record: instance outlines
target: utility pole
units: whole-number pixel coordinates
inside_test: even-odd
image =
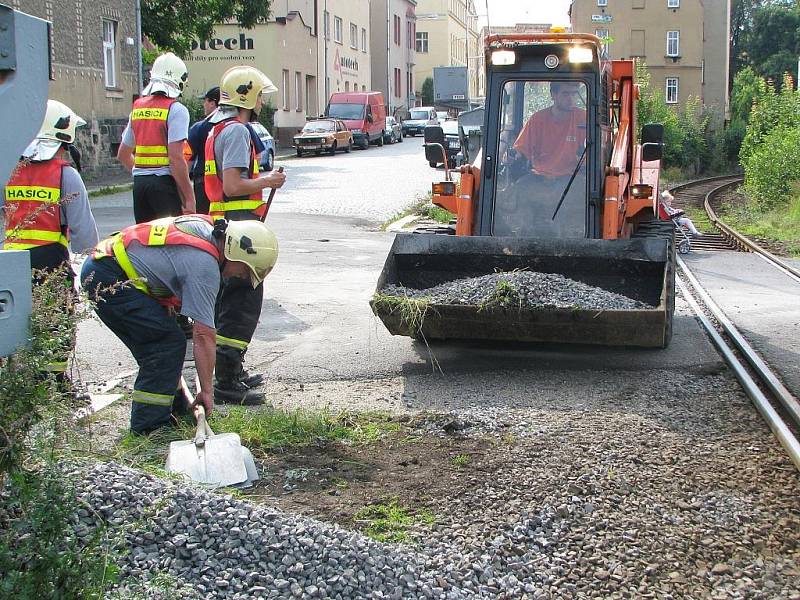
[[[323,30],[324,52],[324,79],[325,77],[324,86],[325,96],[322,103],[326,106],[330,97],[328,66],[328,41],[330,26],[330,15],[327,8],[327,0],[324,0],[323,7],[324,12],[323,15]]]
[[[136,24],[136,47],[137,51],[138,93],[140,95],[143,89],[143,67],[142,44],[142,34],[141,11],[141,0],[136,0],[135,8]]]

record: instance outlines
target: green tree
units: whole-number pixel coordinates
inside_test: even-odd
[[[246,29],[266,21],[270,14],[272,0],[142,0],[141,6],[142,24],[142,31],[153,43],[165,50],[170,50],[181,56],[186,56],[191,49],[192,42],[196,39],[203,40],[211,38],[214,32],[214,26],[220,23],[233,22]]]
[[[787,130],[800,128],[800,93],[792,89],[787,78],[780,92],[772,82],[761,82],[759,93],[756,98],[751,111],[746,133],[739,156],[740,162],[746,169],[750,157],[759,149],[766,138],[773,130]]]
[[[421,91],[422,97],[422,104],[425,106],[432,106],[434,102],[433,80],[430,76],[424,80]]]
[[[753,20],[753,12],[764,4],[764,0],[733,0],[731,7],[731,73],[733,77],[743,68],[749,64],[749,58],[747,48],[747,38],[752,30]]]
[[[758,74],[773,81],[776,87],[781,87],[784,73],[796,73],[797,59],[800,49],[800,9],[796,3],[774,2],[755,9],[752,14],[752,27],[745,37],[745,45],[743,49],[749,63]]]
[[[734,78],[730,101],[731,121],[740,123],[746,125],[749,120],[749,116],[756,98],[763,92],[765,81],[755,73],[752,68],[748,66],[739,71]]]

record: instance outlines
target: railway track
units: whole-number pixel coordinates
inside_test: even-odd
[[[683,260],[678,258],[679,273],[676,277],[676,285],[693,310],[715,346],[734,373],[746,393],[786,451],[796,467],[800,470],[800,443],[797,436],[800,431],[800,402],[786,387],[781,380],[714,301]],[[712,251],[742,251],[755,253],[794,282],[800,293],[800,271],[767,251],[720,220],[711,206],[716,195],[741,182],[741,177],[717,177],[688,183],[672,189],[678,208],[688,204],[703,205],[718,233],[692,239],[692,249]]]

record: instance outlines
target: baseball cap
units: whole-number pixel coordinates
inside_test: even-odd
[[[219,86],[214,86],[208,90],[205,94],[199,97],[200,100],[208,99],[214,102],[219,103],[220,99],[220,90]]]

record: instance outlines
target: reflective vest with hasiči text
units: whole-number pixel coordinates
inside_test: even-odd
[[[204,188],[209,202],[209,213],[212,217],[219,218],[225,217],[227,211],[246,210],[253,212],[257,218],[261,218],[266,210],[266,204],[263,198],[263,192],[259,190],[248,196],[230,198],[224,195],[223,187],[222,174],[219,170],[214,151],[214,144],[217,137],[226,126],[241,122],[235,117],[216,124],[209,133],[205,145]],[[259,169],[253,144],[250,139],[251,167],[248,171],[248,179],[254,179],[258,177]]]
[[[9,250],[13,249],[22,250],[53,244],[61,244],[66,248],[68,244],[67,230],[61,218],[61,185],[63,168],[69,164],[57,157],[46,161],[22,164],[10,179],[5,187],[6,240],[3,245],[4,249]]]
[[[135,167],[139,169],[155,169],[169,166],[167,121],[171,105],[177,100],[160,95],[153,95],[140,98],[134,102],[131,114],[131,125],[135,139],[134,160]]]
[[[213,226],[214,219],[207,215],[184,215],[186,216],[167,217],[148,222],[130,226],[102,241],[96,247],[93,258],[113,257],[135,288],[152,297],[165,306],[180,306],[180,301],[174,296],[155,296],[148,288],[145,281],[135,270],[125,249],[134,241],[146,246],[184,245],[200,249],[210,254],[219,262],[220,254],[217,245],[195,234],[179,228],[180,222],[201,219]]]

